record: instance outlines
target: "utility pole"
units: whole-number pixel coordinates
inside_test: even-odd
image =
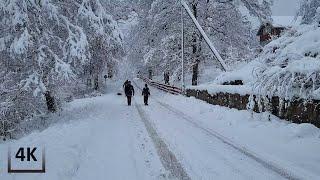
[[[182,6],[181,8],[181,34],[182,32],[181,39],[181,63],[182,73],[181,77],[182,83],[182,90],[184,94],[185,92],[185,83],[184,68],[184,18],[183,13],[184,15],[184,10]]]
[[[211,41],[206,34],[203,29],[200,25],[191,11],[187,4],[184,0],[180,0],[181,5],[182,5],[197,28],[200,32],[202,36],[205,40],[210,49],[213,53],[214,55],[221,65],[224,71],[226,71],[228,70],[227,66],[217,50],[216,49]]]

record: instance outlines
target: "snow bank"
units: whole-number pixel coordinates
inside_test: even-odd
[[[229,82],[237,80],[242,80],[244,84],[248,84],[254,80],[253,73],[255,68],[258,67],[262,66],[262,63],[257,61],[253,61],[245,65],[239,66],[241,67],[235,70],[234,71],[221,73],[213,82],[215,84],[222,84],[225,82]]]
[[[299,125],[294,124],[288,125],[288,128],[290,132],[291,130],[291,135],[292,137],[301,138],[316,138],[320,137],[320,132],[319,128],[318,128],[311,124],[305,123],[301,124],[297,124]]]

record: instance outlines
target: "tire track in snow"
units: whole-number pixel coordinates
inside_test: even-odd
[[[146,128],[146,129],[150,136],[154,144],[158,154],[160,158],[160,160],[165,169],[170,172],[173,177],[178,179],[181,180],[191,180],[191,179],[175,156],[174,153],[171,152],[168,147],[165,143],[160,137],[155,129],[152,125],[150,120],[146,113],[145,113],[141,107],[141,105],[138,105],[135,101],[135,106]],[[142,90],[137,84],[133,81],[134,85],[139,89]]]
[[[191,180],[191,179],[186,172],[182,166],[178,161],[174,154],[170,151],[168,147],[162,139],[161,139],[156,131],[150,122],[149,118],[146,114],[141,107],[141,105],[137,105],[135,102],[135,106],[145,126],[147,131],[149,134],[154,144],[161,161],[161,162],[166,170],[169,171],[172,176],[180,180]]]
[[[160,101],[156,98],[153,97],[156,103],[157,103],[164,108],[173,113],[180,119],[183,119],[194,127],[215,138],[219,140],[223,143],[234,149],[239,152],[251,159],[252,159],[267,169],[274,172],[284,178],[290,180],[300,180],[305,178],[300,177],[284,168],[280,167],[274,163],[266,160],[258,156],[258,155],[244,147],[236,144],[236,143],[226,137],[225,137],[219,133],[209,128],[204,127],[203,125],[199,125],[194,119],[181,111],[167,104]],[[141,89],[137,84],[138,83],[134,82],[135,86]]]
[[[143,123],[144,124],[151,139],[157,151],[157,153],[160,158],[161,163],[166,170],[169,171],[172,176],[180,180],[191,180],[191,179],[184,169],[181,164],[177,159],[175,155],[170,151],[167,145],[160,137],[155,129],[152,125],[150,119],[146,113],[145,113],[141,107],[141,105],[138,105],[135,101],[135,105]],[[137,84],[136,82],[133,82],[134,86],[136,86],[138,89],[142,90]]]
[[[192,118],[184,113],[165,103],[161,102],[158,100],[154,98],[157,103],[169,111],[173,113],[179,117],[181,119],[182,119],[191,124],[195,127],[201,130],[205,133],[219,140],[230,147],[241,153],[260,164],[267,169],[272,171],[284,178],[290,180],[299,180],[304,178],[297,177],[297,176],[285,169],[280,167],[273,163],[268,161],[261,158],[256,154],[252,152],[251,152],[246,148],[236,144],[226,137],[213,130],[200,125]]]

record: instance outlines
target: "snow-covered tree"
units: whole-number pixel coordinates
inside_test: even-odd
[[[214,13],[208,13],[208,14],[205,20],[205,26],[210,37],[214,37],[214,41],[220,52],[223,58],[226,59],[227,63],[231,65],[238,61],[242,61],[245,59],[249,59],[252,55],[252,53],[257,46],[258,46],[255,34],[257,33],[252,27],[250,23],[247,18],[243,17],[240,11],[237,7],[240,4],[233,3],[230,1],[207,1],[208,12],[216,12]],[[254,1],[250,2],[253,4]]]
[[[319,27],[320,25],[320,5],[317,9],[315,17],[315,22],[318,23]]]
[[[273,21],[271,19],[272,12],[271,8],[273,4],[273,0],[240,0],[249,11],[248,12],[256,17],[258,17],[261,22],[269,22]]]
[[[240,4],[251,15],[260,19],[265,19],[270,20],[271,14],[270,6],[272,1],[267,0],[261,1],[256,0],[252,1],[244,1],[240,0],[234,1],[226,1],[208,0],[204,1],[190,0],[188,2],[190,8],[213,42],[225,60],[226,58],[228,63],[232,64],[236,61],[243,61],[250,58],[258,44],[255,34],[254,28],[248,18],[243,15],[243,9],[240,9]],[[129,53],[130,59],[135,62],[142,62],[141,71],[146,71],[151,67],[155,72],[153,73],[160,75],[165,72],[168,72],[179,80],[181,73],[181,67],[180,63],[181,57],[181,19],[180,12],[181,6],[179,1],[166,1],[154,0],[149,8],[143,11],[144,15],[139,17],[139,23],[131,35],[132,49]],[[197,80],[199,75],[199,66],[215,65],[218,69],[220,65],[214,61],[214,57],[207,46],[193,23],[184,11],[185,33],[185,70],[188,74],[192,74],[193,84],[197,84]]]
[[[297,15],[302,17],[302,24],[295,26],[287,31],[285,34],[278,39],[273,41],[265,47],[258,60],[262,62],[263,66],[256,69],[256,81],[253,86],[262,94],[270,96],[276,95],[282,98],[292,100],[296,98],[311,99],[320,97],[320,49],[319,43],[320,39],[319,16],[319,10],[320,2],[317,0],[307,0],[302,2],[300,10]]]
[[[300,16],[302,16],[302,23],[305,24],[309,24],[314,22],[319,23],[320,19],[319,18],[319,13],[320,1],[318,0],[305,0],[301,2],[301,5],[297,15]]]
[[[26,119],[31,118],[40,114],[44,114],[48,111],[54,112],[59,108],[60,104],[66,96],[73,96],[76,90],[86,89],[84,85],[88,77],[88,70],[91,77],[96,79],[100,76],[107,63],[115,60],[121,55],[122,51],[121,37],[117,30],[117,26],[112,17],[103,7],[99,0],[68,0],[62,1],[40,0],[4,0],[0,5],[0,54],[1,58],[0,65],[0,72],[1,76],[0,85],[1,102],[0,107],[0,118],[17,124]]]

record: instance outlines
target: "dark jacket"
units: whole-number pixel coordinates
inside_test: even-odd
[[[127,80],[126,80],[123,85],[123,88],[125,88],[129,81]]]
[[[150,96],[150,92],[148,87],[144,87],[146,88],[143,88],[142,95],[145,96]]]
[[[126,96],[134,96],[134,89],[132,85],[131,84],[127,84],[125,87],[125,92]]]

